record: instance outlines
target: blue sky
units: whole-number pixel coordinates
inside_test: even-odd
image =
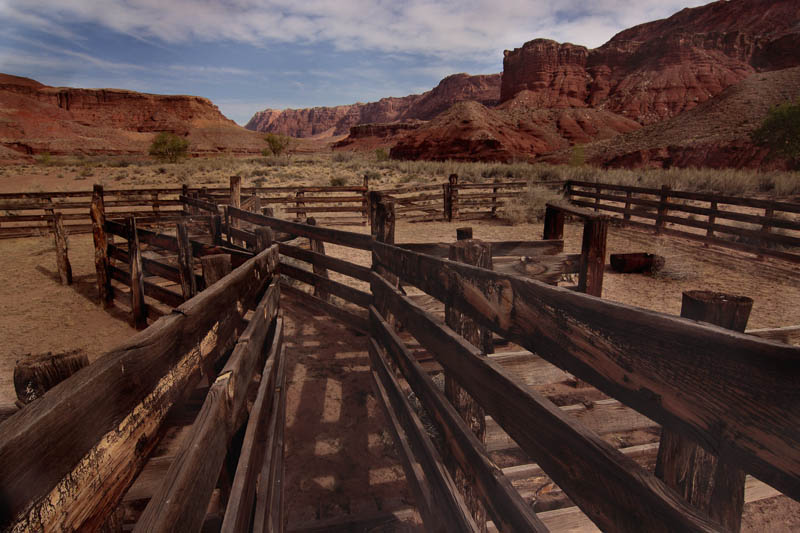
[[[703,5],[704,1],[680,0],[598,1],[571,0],[551,1],[499,0],[372,0],[0,0],[0,72],[29,77],[51,86],[109,87],[164,94],[192,94],[210,98],[227,116],[243,125],[258,110],[336,105],[372,101],[388,96],[403,96],[428,90],[446,75],[459,72],[476,74],[501,72],[503,50],[521,46],[524,42],[540,37],[597,47],[623,28],[668,16],[684,7]]]

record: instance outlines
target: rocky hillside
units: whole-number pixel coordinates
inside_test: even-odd
[[[0,147],[24,154],[48,153],[55,154],[83,153],[88,154],[144,154],[156,133],[165,131],[189,138],[191,152],[202,153],[222,151],[235,152],[258,152],[265,146],[261,136],[242,128],[222,115],[217,107],[207,99],[194,96],[148,94],[116,89],[82,89],[47,86],[30,79],[0,74]]]
[[[376,102],[329,107],[279,110],[268,109],[256,113],[245,127],[250,130],[276,133],[297,137],[332,136],[348,134],[352,126],[373,123],[383,123],[431,119],[457,102],[471,100],[479,102],[484,105],[496,105],[500,96],[500,74],[471,76],[463,73],[446,77],[433,89],[422,94],[403,97],[394,97],[384,98]]]
[[[800,5],[797,0],[732,0],[715,2],[698,8],[685,9],[666,19],[640,25],[621,32],[597,49],[542,39],[537,39],[505,54],[500,97],[503,104],[488,112],[479,131],[457,126],[460,117],[448,114],[448,126],[432,123],[402,137],[392,151],[395,157],[443,159],[458,151],[459,146],[473,147],[478,134],[481,144],[494,146],[492,158],[504,157],[531,159],[572,144],[597,140],[632,131],[631,122],[652,127],[630,138],[643,139],[659,130],[658,125],[720,95],[724,91],[759,72],[774,71],[800,65]],[[582,116],[582,125],[571,134],[561,123]],[[505,118],[509,104],[524,110],[514,122]],[[466,152],[461,159],[482,159],[482,150]],[[544,127],[530,128],[547,115],[555,122]],[[539,141],[521,144],[513,139],[532,136]],[[743,160],[737,159],[730,164],[741,166]],[[723,165],[723,158],[710,158]],[[500,130],[491,124],[503,124]]]

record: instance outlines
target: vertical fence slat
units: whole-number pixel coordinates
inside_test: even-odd
[[[131,280],[130,286],[131,296],[132,321],[135,328],[140,330],[147,328],[147,310],[144,298],[144,289],[142,263],[135,218],[134,216],[129,216],[126,221],[128,236],[129,258],[129,269]]]
[[[111,289],[109,268],[108,245],[105,228],[105,216],[103,186],[94,184],[90,212],[93,230],[93,236],[95,251],[95,264],[97,275],[97,279],[99,302],[106,308],[110,307],[113,303],[113,295]]]

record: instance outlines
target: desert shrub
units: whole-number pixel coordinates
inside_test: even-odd
[[[572,147],[569,162],[569,166],[574,167],[582,167],[585,163],[585,156],[584,145],[577,144]]]
[[[771,109],[759,128],[754,131],[751,136],[754,142],[759,145],[768,147],[772,154],[783,157],[789,160],[793,166],[800,169],[800,100],[796,103],[787,102]]]
[[[273,155],[278,156],[288,149],[291,141],[290,137],[272,133],[267,133],[264,138],[264,139],[268,146],[262,151],[262,155],[266,156]]]
[[[558,191],[529,183],[528,187],[513,201],[508,202],[501,209],[501,215],[514,224],[535,222],[541,220],[544,216],[547,203],[562,200],[562,195]]]
[[[189,144],[188,140],[168,132],[163,132],[158,134],[149,149],[149,154],[159,160],[175,163],[188,155]]]
[[[39,164],[41,164],[46,166],[51,164],[52,163],[50,154],[47,152],[45,152],[36,156],[35,157],[35,161]]]
[[[338,152],[334,152],[332,156],[332,161],[342,163],[351,161],[353,158],[353,152],[348,152],[340,151]]]
[[[342,176],[335,176],[330,178],[330,186],[338,187],[345,186],[347,182],[346,178]]]
[[[380,162],[389,160],[389,154],[386,148],[376,148],[375,153],[376,161]]]

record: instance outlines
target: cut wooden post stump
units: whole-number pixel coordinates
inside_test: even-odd
[[[20,403],[27,404],[40,397],[47,391],[82,368],[89,365],[88,356],[81,350],[75,350],[55,354],[49,353],[30,356],[17,361],[13,374],[14,387]]]

